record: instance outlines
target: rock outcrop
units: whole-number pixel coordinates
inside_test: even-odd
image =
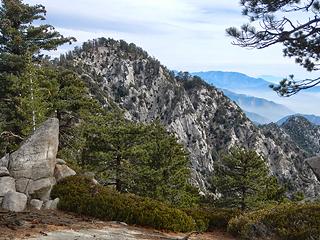
[[[319,180],[320,182],[320,156],[316,156],[318,157],[314,157],[306,159],[307,164],[309,164],[309,165],[312,169]]]
[[[213,163],[225,152],[233,146],[239,146],[254,149],[265,157],[271,172],[282,182],[290,186],[291,191],[303,191],[306,196],[313,197],[320,194],[320,183],[309,166],[304,161],[305,157],[304,152],[292,145],[286,148],[285,139],[276,139],[273,131],[269,131],[270,135],[255,126],[238,106],[217,89],[205,83],[201,79],[183,74],[177,76],[141,49],[132,44],[128,44],[122,41],[101,38],[84,44],[82,49],[78,48],[61,59],[60,65],[70,66],[78,72],[91,88],[93,96],[105,106],[114,104],[125,110],[125,116],[133,121],[148,122],[158,119],[165,125],[167,129],[175,134],[190,153],[193,184],[205,191],[208,186],[208,178],[214,174]]]
[[[58,162],[56,157],[59,143],[59,121],[55,118],[50,118],[39,127],[27,140],[23,142],[20,148],[16,151],[3,157],[0,161],[0,198],[2,201],[2,208],[12,211],[23,211],[29,202],[30,207],[40,209],[44,203],[50,202],[50,204],[45,205],[50,207],[52,203],[50,199],[50,194],[53,186],[56,184],[57,180],[55,176],[60,180],[67,176],[75,175],[75,172],[69,168],[61,161]],[[61,168],[66,169],[63,173],[58,175],[57,174]],[[55,201],[55,206],[58,204]]]

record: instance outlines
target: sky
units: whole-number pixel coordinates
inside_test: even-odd
[[[77,37],[79,45],[86,40],[104,36],[132,42],[146,50],[153,56],[157,58],[170,69],[188,71],[204,71],[211,70],[234,71],[242,72],[252,76],[266,75],[285,76],[293,72],[299,78],[305,77],[307,73],[291,59],[283,58],[281,45],[262,50],[247,50],[231,44],[232,39],[226,36],[225,29],[231,26],[239,26],[248,20],[241,15],[241,8],[238,0],[229,0],[225,1],[217,0],[67,0],[27,0],[31,4],[42,3],[48,10],[47,21],[54,26],[62,33],[67,36]],[[58,51],[64,51],[66,46]]]
[[[59,49],[54,55],[58,55],[90,39],[101,37],[121,39],[134,43],[147,51],[170,69],[189,72],[215,70],[241,72],[251,76],[271,75],[282,78],[294,73],[297,79],[303,79],[307,77],[314,77],[295,64],[293,59],[283,58],[281,46],[274,46],[261,50],[240,48],[231,44],[232,39],[226,36],[225,29],[231,26],[240,26],[248,20],[242,15],[239,0],[107,0],[26,0],[25,2],[32,4],[44,4],[48,12],[46,20],[65,36],[75,36],[79,42],[72,46],[65,46]],[[274,93],[269,99],[277,101]],[[302,101],[297,100],[300,106]],[[304,110],[302,105],[300,112]],[[315,113],[308,110],[307,113]]]

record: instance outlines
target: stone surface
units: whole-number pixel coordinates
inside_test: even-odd
[[[28,190],[33,181],[30,179],[25,178],[21,178],[17,180],[16,181],[16,191],[19,192],[24,193],[28,193]]]
[[[50,209],[53,202],[53,200],[49,200],[44,202],[43,208],[47,210]]]
[[[57,210],[60,199],[58,198],[57,198],[53,200],[50,206],[50,209],[53,210]]]
[[[4,197],[6,193],[11,191],[15,192],[16,191],[15,184],[15,179],[11,177],[1,177],[0,180],[0,197]]]
[[[8,210],[14,212],[22,212],[26,207],[27,201],[27,197],[25,194],[16,192],[9,192],[7,193],[6,193],[3,200],[2,207],[3,209]]]
[[[9,176],[10,176],[10,174],[7,168],[5,167],[0,167],[0,177]]]
[[[61,165],[65,165],[67,163],[62,159],[57,158],[56,163]]]
[[[44,207],[50,208],[52,203],[52,208],[56,209],[59,199],[50,202],[50,196],[52,188],[57,182],[56,177],[60,180],[68,176],[75,175],[75,172],[70,168],[65,165],[65,161],[61,159],[56,159],[58,149],[59,123],[58,119],[54,118],[51,118],[46,121],[27,139],[22,143],[19,149],[12,153],[5,156],[0,159],[0,199],[4,198],[4,203],[8,210],[13,209],[13,211],[21,211],[22,207],[25,207],[25,197],[32,208],[40,209],[44,204]],[[13,192],[5,198],[4,197],[8,192]],[[20,204],[16,201],[21,201]]]
[[[44,202],[38,199],[32,199],[30,202],[30,207],[35,209],[40,210],[42,207],[43,203]]]
[[[32,182],[32,183],[28,189],[29,189],[28,192],[32,197],[42,199],[40,200],[46,201],[44,200],[49,200],[51,191],[52,190],[52,186],[56,183],[55,179],[51,177],[51,178],[38,179],[38,180]]]
[[[314,157],[307,159],[306,160],[307,164],[311,167],[313,171],[319,180],[320,182],[320,156],[316,156],[318,157]]]
[[[8,168],[9,158],[10,158],[9,154],[6,154],[5,156],[0,159],[0,167],[4,167]]]
[[[76,175],[76,172],[70,168],[66,165],[61,165],[57,164],[55,168],[55,170],[54,175],[57,181],[58,182],[67,177],[71,176]]]
[[[57,118],[50,118],[42,125],[38,128],[32,136],[25,141],[19,149],[10,155],[10,159],[9,170],[12,176],[16,179],[25,178],[35,180],[39,180],[37,179],[52,177],[54,169],[56,162],[56,156],[58,148],[59,122]]]

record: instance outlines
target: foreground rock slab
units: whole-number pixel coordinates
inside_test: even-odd
[[[182,239],[188,235],[184,233],[173,233],[161,232],[155,229],[131,226],[127,225],[123,223],[98,221],[95,219],[59,211],[47,210],[43,210],[39,211],[35,210],[26,210],[22,212],[13,214],[9,212],[0,211],[0,239],[15,239],[44,240],[53,239],[62,240],[66,239],[75,240],[89,239],[85,237],[91,236],[91,239],[99,240],[111,239],[115,240],[128,239],[168,240],[175,240]],[[218,231],[208,233],[204,233],[199,235],[193,234],[188,240],[234,240],[236,239],[224,232]]]

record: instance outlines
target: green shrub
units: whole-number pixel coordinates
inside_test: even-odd
[[[185,212],[195,220],[196,226],[197,231],[202,232],[207,231],[211,231],[217,229],[222,229],[226,231],[229,220],[234,217],[238,214],[238,211],[227,209],[211,208],[205,207],[207,208],[202,208],[184,209]]]
[[[59,209],[86,215],[109,221],[122,221],[131,224],[135,224],[143,226],[148,226],[160,229],[185,232],[195,230],[195,225],[194,220],[184,212],[157,201],[148,198],[144,198],[131,194],[121,194],[111,189],[98,185],[94,185],[90,179],[80,176],[73,176],[65,179],[55,186],[52,192],[52,197],[60,197]]]
[[[241,215],[230,220],[228,226],[228,231],[234,235],[242,238],[243,239],[265,239],[268,237],[273,237],[277,239],[290,240],[303,240],[320,239],[320,204],[315,203],[313,204],[307,204],[287,203],[276,206],[272,206],[267,208]]]

